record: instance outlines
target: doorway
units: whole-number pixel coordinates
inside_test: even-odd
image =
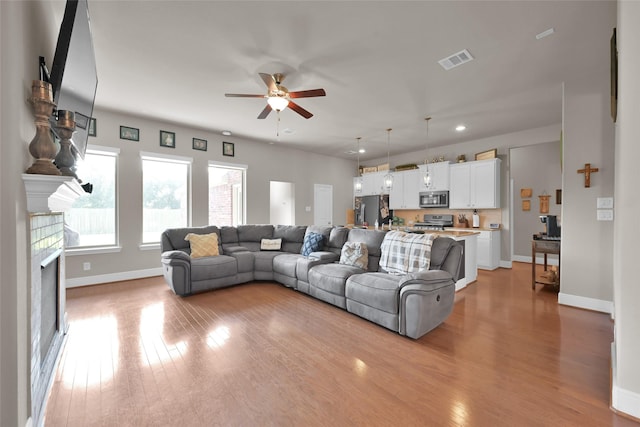
[[[270,223],[274,225],[295,225],[295,189],[294,184],[290,182],[270,181]]]
[[[333,186],[324,184],[314,184],[314,225],[332,225],[333,223],[332,217],[333,211]]]

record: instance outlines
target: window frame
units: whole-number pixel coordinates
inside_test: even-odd
[[[207,218],[209,218],[209,206],[211,201],[209,199],[210,193],[209,189],[210,185],[210,167],[218,167],[238,170],[242,171],[242,208],[242,224],[246,224],[247,218],[247,193],[246,189],[247,187],[248,165],[235,163],[224,162],[209,160],[207,166]],[[213,224],[219,226],[218,224]]]
[[[114,177],[114,222],[115,244],[85,246],[65,247],[65,256],[75,256],[93,254],[116,253],[121,251],[119,227],[120,226],[119,215],[119,197],[120,193],[119,184],[120,148],[104,146],[89,144],[86,149],[85,154],[100,155],[107,156],[115,158]]]
[[[171,155],[153,152],[140,151],[141,180],[140,181],[142,198],[141,203],[141,221],[142,225],[141,229],[139,250],[151,250],[160,248],[160,241],[154,242],[145,242],[144,239],[144,160],[187,165],[186,189],[187,199],[187,224],[183,227],[191,227],[192,223],[192,180],[193,158],[185,156]]]

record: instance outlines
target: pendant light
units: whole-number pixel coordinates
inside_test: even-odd
[[[361,194],[362,190],[362,178],[360,170],[360,143],[361,137],[357,137],[357,171],[356,179],[354,181],[354,192],[357,194]]]
[[[428,159],[428,148],[429,126],[429,122],[431,119],[431,117],[426,117],[425,120],[427,124],[427,130],[425,148],[425,171],[423,177],[423,182],[426,188],[430,188],[432,185],[432,177],[429,170]]]
[[[391,174],[390,161],[390,134],[392,130],[393,129],[389,128],[387,129],[388,155],[387,163],[389,170],[388,168],[388,172],[384,177],[383,184],[384,182],[384,187],[386,190],[390,190],[393,186],[393,175]]]

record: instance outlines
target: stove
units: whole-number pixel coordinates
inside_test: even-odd
[[[446,215],[425,214],[422,222],[415,223],[414,226],[415,229],[424,230],[443,230],[447,227],[453,227],[453,215]]]

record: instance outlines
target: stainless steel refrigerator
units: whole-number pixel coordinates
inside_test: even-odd
[[[389,194],[384,195],[366,196],[356,197],[354,205],[355,217],[355,224],[373,226],[377,220],[379,225],[388,224],[390,219],[392,218],[392,212],[389,208]]]

